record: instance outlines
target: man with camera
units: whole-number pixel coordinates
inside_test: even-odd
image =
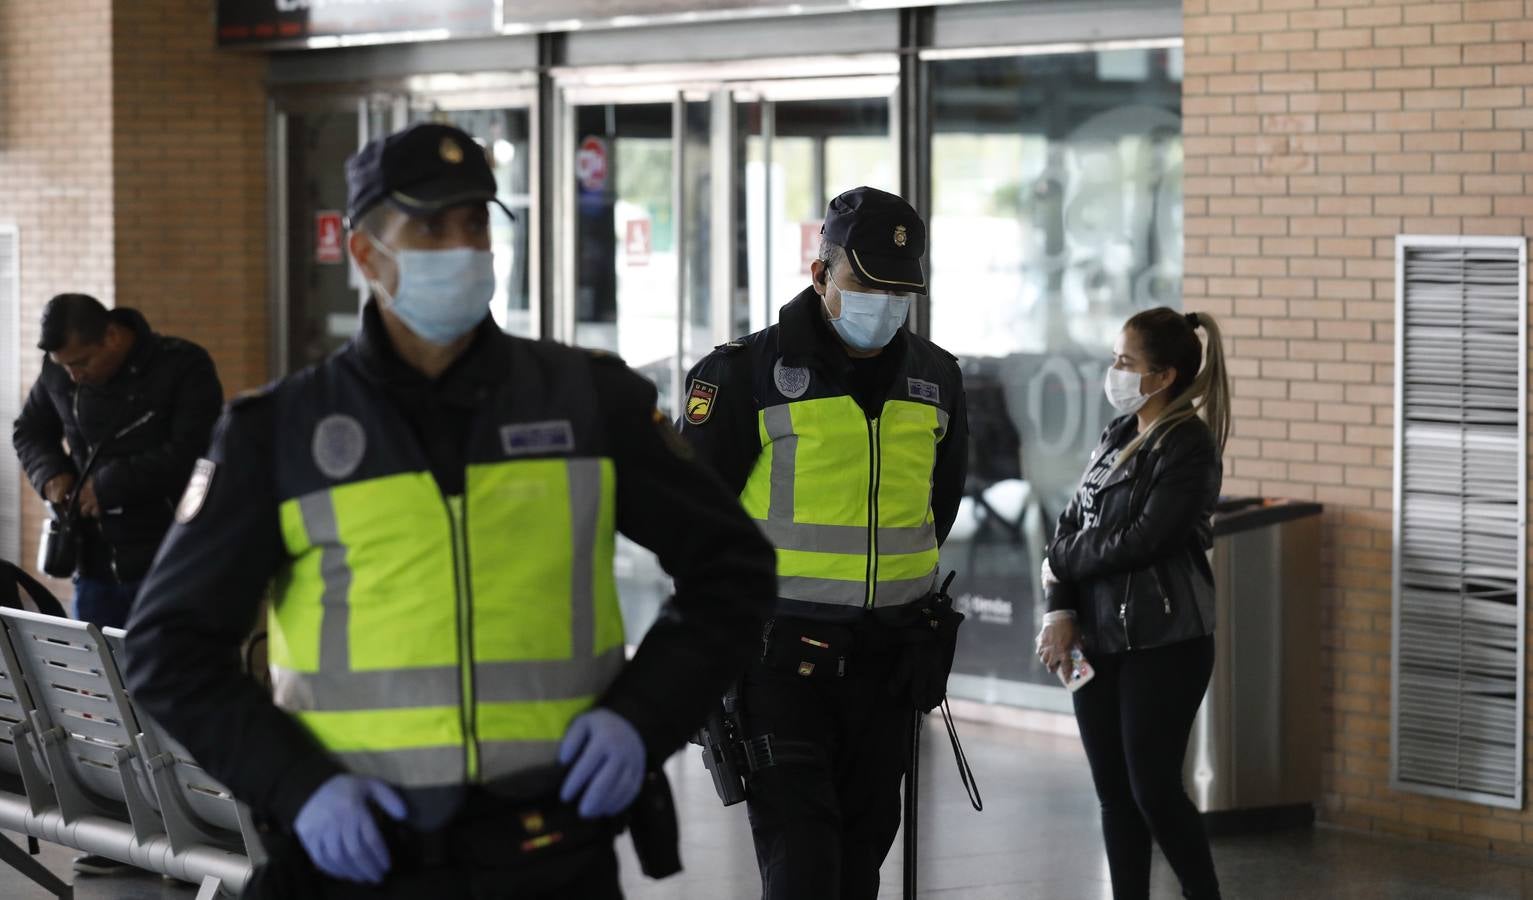
[[[13,444],[30,482],[51,507],[53,518],[42,564],[53,577],[74,577],[76,617],[101,626],[123,627],[139,587],[171,522],[175,507],[198,457],[205,451],[222,406],[223,391],[212,360],[203,348],[187,340],[154,333],[143,315],[132,309],[107,310],[98,300],[83,294],[60,294],[45,306],[38,347],[46,353],[40,374],[13,429]]]
[[[13,429],[13,444],[30,482],[51,507],[38,567],[54,577],[74,577],[74,616],[100,626],[123,627],[160,544],[172,522],[175,507],[199,456],[205,451],[223,403],[222,387],[208,352],[188,340],[153,333],[144,316],[132,309],[109,309],[85,294],[60,294],[45,306],[38,347],[46,353],[40,374]],[[103,875],[126,867],[105,857],[81,856],[74,865],[78,872]]]

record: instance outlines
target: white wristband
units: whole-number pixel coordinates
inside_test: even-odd
[[[1046,612],[1043,619],[1044,625],[1050,625],[1065,621],[1077,621],[1077,615],[1075,611],[1066,609]]]

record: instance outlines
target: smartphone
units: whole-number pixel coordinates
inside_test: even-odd
[[[1094,669],[1084,655],[1081,647],[1077,646],[1070,651],[1070,666],[1060,666],[1056,671],[1061,681],[1067,689],[1073,693],[1078,690],[1092,679],[1095,673]]]

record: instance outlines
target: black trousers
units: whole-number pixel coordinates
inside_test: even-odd
[[[755,665],[744,675],[740,695],[749,735],[772,734],[780,762],[750,776],[748,810],[761,875],[763,900],[877,900],[880,869],[897,833],[901,815],[901,781],[906,770],[914,714],[907,696],[893,697],[889,687],[895,660],[894,654],[872,653],[851,659],[845,677],[808,678]]]
[[[1149,896],[1152,837],[1179,878],[1186,898],[1215,900],[1220,894],[1209,845],[1198,811],[1184,790],[1182,775],[1188,737],[1211,676],[1214,658],[1214,639],[1210,636],[1157,648],[1112,654],[1090,659],[1097,675],[1074,695],[1075,713],[1101,805],[1101,819],[1115,900],[1146,900]]]
[[[502,859],[456,859],[436,865],[418,866],[399,858],[382,885],[372,886],[333,879],[317,871],[296,837],[268,835],[262,840],[271,857],[254,873],[242,896],[244,900],[455,900],[622,900],[617,857],[610,840],[553,856],[534,865],[520,866],[506,865],[515,856],[510,846]]]

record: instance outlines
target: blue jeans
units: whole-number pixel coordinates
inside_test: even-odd
[[[130,611],[143,581],[125,584],[77,576],[75,580],[74,618],[103,627],[125,627]]]

